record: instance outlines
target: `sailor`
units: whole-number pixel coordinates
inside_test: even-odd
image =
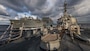
[[[43,35],[44,35],[48,34],[48,30],[45,26],[43,30]]]
[[[51,24],[49,28],[48,27],[48,32],[49,34],[53,34],[53,26]]]

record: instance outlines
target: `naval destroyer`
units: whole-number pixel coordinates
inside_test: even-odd
[[[89,42],[90,42],[89,40],[81,37],[81,35],[82,35],[80,31],[80,27],[77,22],[77,19],[76,18],[72,16],[67,13],[67,4],[65,0],[64,5],[64,9],[63,16],[60,17],[57,21],[57,25],[54,27],[51,19],[49,18],[43,18],[42,20],[38,19],[34,19],[29,17],[22,18],[18,20],[10,20],[10,24],[11,23],[9,27],[7,29],[2,35],[1,37],[0,35],[0,44],[3,45],[10,43],[21,38],[24,38],[26,40],[30,39],[31,37],[40,36],[41,38],[40,45],[40,49],[43,49],[48,51],[48,50],[52,51],[55,50],[60,51],[61,45],[60,47],[62,39],[64,35],[69,34],[69,35],[71,38],[73,42],[75,38],[77,38],[84,41]],[[4,37],[7,35],[7,37],[5,39]],[[9,31],[9,33],[7,34],[6,33]]]

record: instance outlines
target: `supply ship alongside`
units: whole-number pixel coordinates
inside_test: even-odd
[[[58,19],[57,20],[57,24],[55,27],[52,20],[48,17],[44,17],[41,19],[36,18],[38,19],[34,19],[30,17],[25,17],[18,20],[10,20],[10,24],[11,23],[9,27],[7,29],[0,37],[0,42],[1,46],[12,42],[17,40],[21,38],[22,38],[26,40],[30,40],[32,36],[33,37],[40,37],[38,36],[42,37],[39,39],[41,40],[40,43],[39,48],[43,51],[43,50],[50,51],[48,50],[53,51],[53,50],[60,51],[61,51],[61,42],[64,36],[67,35],[71,38],[71,39],[73,43],[75,39],[77,39],[81,41],[83,41],[87,43],[90,43],[90,40],[87,38],[83,38],[82,35],[80,27],[77,22],[77,19],[71,15],[70,16],[67,12],[67,4],[65,0],[64,5],[64,9],[63,16],[62,16]],[[7,33],[8,31],[8,35]]]

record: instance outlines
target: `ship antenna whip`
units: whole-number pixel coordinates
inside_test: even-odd
[[[68,15],[67,14],[67,1],[65,0],[64,3],[64,16]]]

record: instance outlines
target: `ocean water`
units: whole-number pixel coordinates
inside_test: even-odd
[[[0,35],[2,35],[8,27],[10,25],[0,25]]]

